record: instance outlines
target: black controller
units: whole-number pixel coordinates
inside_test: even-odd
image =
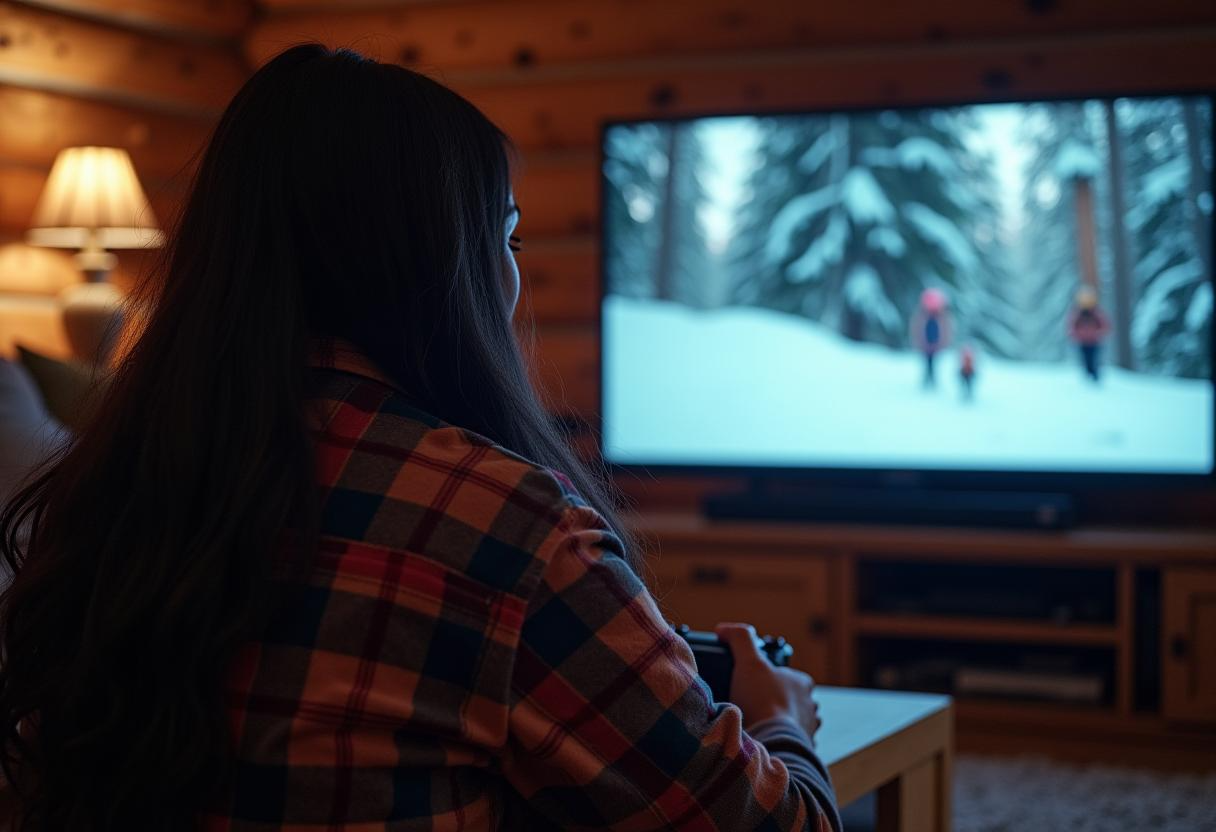
[[[676,628],[676,632],[688,642],[693,653],[699,674],[708,685],[715,701],[729,701],[730,685],[734,664],[729,646],[712,633],[691,630],[686,624]],[[782,637],[765,636],[759,646],[762,654],[776,667],[787,667],[794,650]]]

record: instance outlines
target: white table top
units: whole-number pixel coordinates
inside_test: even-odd
[[[814,699],[819,703],[820,717],[823,723],[816,737],[817,750],[824,763],[829,766],[890,736],[950,706],[951,698],[945,695],[817,686]]]

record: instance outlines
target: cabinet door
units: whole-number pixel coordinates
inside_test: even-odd
[[[760,635],[783,635],[795,649],[790,665],[810,673],[821,681],[830,681],[829,644],[828,562],[819,558],[764,558],[744,554],[683,556],[664,549],[663,555],[651,565],[654,594],[667,618],[674,624],[687,624],[694,629],[709,630],[720,621],[739,621],[753,624]]]
[[[1169,718],[1190,721],[1216,722],[1216,569],[1166,569],[1163,583],[1163,701],[1165,715]]]

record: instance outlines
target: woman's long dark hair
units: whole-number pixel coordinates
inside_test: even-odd
[[[301,45],[283,53],[251,77],[224,114],[204,155],[154,288],[145,292],[146,326],[79,439],[6,507],[0,524],[0,548],[15,577],[1,599],[0,763],[21,798],[24,829],[190,828],[207,801],[223,788],[230,751],[222,690],[229,661],[264,619],[270,560],[286,528],[308,529],[312,496],[311,448],[305,418],[306,364],[317,339],[342,339],[356,345],[423,409],[569,476],[588,501],[615,524],[603,479],[577,461],[538,403],[514,334],[504,280],[510,177],[507,138],[470,103],[427,77],[346,52]]]

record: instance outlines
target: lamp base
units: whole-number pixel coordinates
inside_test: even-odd
[[[124,297],[122,292],[104,280],[104,271],[101,281],[72,285],[65,288],[59,296],[65,333],[74,355],[80,359],[102,366],[107,364],[123,328],[124,316]]]

